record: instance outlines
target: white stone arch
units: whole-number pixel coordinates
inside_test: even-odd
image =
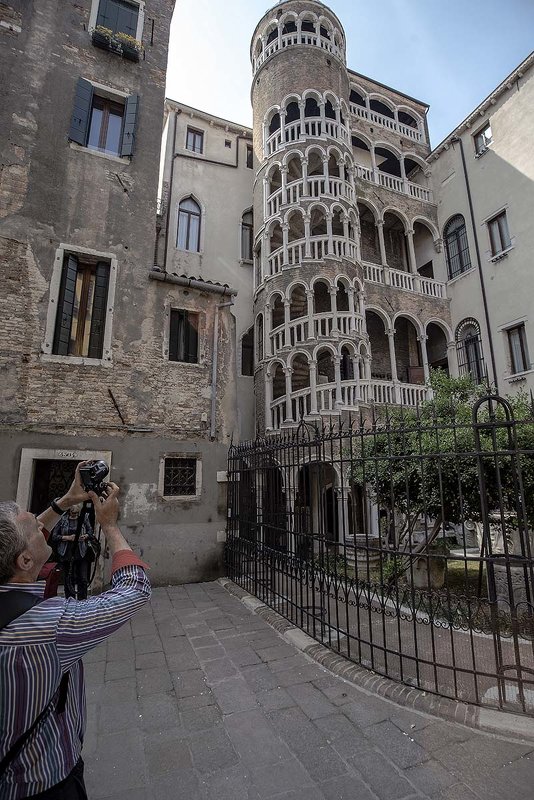
[[[299,94],[295,92],[291,92],[284,97],[280,105],[283,110],[287,109],[287,107],[291,102],[295,102],[298,104],[301,102],[302,98]]]
[[[320,15],[318,20],[320,25],[326,29],[332,36],[334,31],[334,26],[330,19],[324,15]]]
[[[329,289],[333,289],[334,285],[331,280],[331,279],[326,276],[320,275],[316,275],[312,280],[310,284],[310,289],[313,290],[316,284],[320,282],[326,283]]]
[[[283,163],[277,160],[269,163],[264,175],[265,181],[270,181],[272,173],[274,172],[277,167],[280,171]]]
[[[300,355],[305,357],[308,364],[309,365],[312,360],[311,356],[309,352],[302,348],[293,349],[289,354],[287,358],[287,363],[288,367],[291,367],[296,356]]]
[[[356,276],[353,280],[352,284],[354,289],[359,293],[363,293],[364,291],[364,285],[360,278]]]
[[[265,227],[265,234],[269,239],[272,234],[273,229],[278,225],[281,227],[283,223],[282,217],[276,216],[266,222]]]
[[[284,293],[283,289],[276,288],[271,291],[266,298],[265,305],[270,305],[272,311],[272,307],[277,296],[279,296],[282,302],[284,301]]]
[[[325,104],[329,99],[334,109],[335,110],[340,104],[340,100],[338,96],[331,90],[326,90],[323,96]]]
[[[354,90],[356,92],[361,96],[364,100],[369,96],[367,91],[360,85],[352,80],[350,80],[350,84],[349,87],[350,91]]]
[[[404,230],[405,234],[408,230],[411,230],[411,224],[408,218],[404,212],[397,208],[392,206],[388,206],[383,208],[381,214],[381,221],[384,222],[386,213],[392,214],[401,220],[404,226]]]
[[[404,152],[394,145],[389,142],[384,141],[380,140],[374,142],[373,146],[376,152],[376,148],[380,148],[390,151],[400,162],[404,157]],[[358,133],[358,138],[361,138],[363,141],[363,137]]]
[[[340,201],[336,200],[331,204],[330,208],[330,212],[332,217],[337,210],[341,211],[342,216],[348,216],[347,211],[347,209]]]
[[[382,221],[381,211],[379,209],[372,201],[366,198],[358,197],[357,200],[357,204],[360,204],[370,210],[374,217],[375,225]],[[359,218],[359,212],[358,215]]]
[[[319,154],[322,160],[328,157],[327,151],[325,147],[317,143],[315,143],[308,146],[305,150],[305,157],[309,160],[310,156],[314,153]]]
[[[329,145],[326,149],[326,154],[330,160],[331,155],[335,157],[338,164],[344,164],[345,162],[346,155],[341,149],[339,145]]]
[[[312,211],[318,208],[323,211],[326,218],[330,214],[330,210],[326,203],[318,200],[314,200],[308,207],[307,211],[307,215],[311,218]]]
[[[284,154],[281,164],[281,166],[287,167],[290,161],[296,156],[300,159],[301,163],[305,156],[301,150],[296,148],[291,150]]]
[[[358,357],[359,353],[358,354],[358,349],[356,344],[353,340],[345,339],[341,339],[338,344],[338,355],[341,356],[343,347],[345,347],[352,352],[351,353],[352,357]]]
[[[317,28],[318,22],[318,15],[313,12],[314,11],[306,10],[299,14],[299,19],[301,22],[306,21],[311,21]]]
[[[316,458],[318,457],[311,452],[310,453],[302,454],[302,457],[299,457],[299,463],[296,472],[298,479],[298,474],[303,467],[313,464],[324,464],[331,467],[336,477],[336,486],[342,486],[341,469],[340,465],[334,461],[333,462],[326,459]],[[303,450],[306,448],[300,448]]]
[[[380,318],[384,325],[385,333],[393,328],[393,324],[391,319],[388,313],[383,309],[379,306],[373,305],[366,305],[365,311],[374,313]]]
[[[419,129],[422,129],[424,122],[423,118],[420,113],[419,113],[412,108],[402,103],[396,106],[398,112],[402,112],[410,114],[413,117],[417,124]]]
[[[300,278],[296,278],[290,282],[285,291],[285,299],[291,302],[291,296],[295,288],[299,287],[304,288],[304,292],[308,292],[310,287],[304,279]]]
[[[303,209],[299,206],[293,206],[286,211],[283,218],[283,224],[290,224],[290,219],[298,214],[302,220],[303,225],[304,223],[305,213]]]
[[[412,151],[408,151],[402,153],[404,160],[409,159],[413,161],[422,169],[424,173],[429,171],[429,164],[419,155]]]
[[[313,360],[317,362],[317,357],[319,353],[323,350],[329,350],[334,357],[338,355],[337,345],[332,342],[327,341],[323,341],[318,344],[314,347],[313,354]]]
[[[441,239],[437,228],[433,222],[426,217],[421,215],[418,215],[411,220],[411,228],[413,229],[414,225],[418,222],[423,225],[427,227],[433,238],[434,244]]]
[[[319,91],[313,88],[309,88],[302,92],[302,100],[304,103],[307,99],[312,98],[316,100],[319,105],[324,102],[324,98],[323,94]]]
[[[392,326],[394,329],[396,321],[400,318],[403,317],[409,320],[414,326],[419,336],[425,336],[425,328],[422,322],[413,314],[409,311],[404,310],[400,310],[395,313],[393,317]]]
[[[455,340],[453,332],[449,325],[444,321],[438,318],[432,318],[428,319],[424,325],[424,332],[426,336],[427,334],[428,325],[433,324],[440,328],[445,335],[447,340],[447,344],[453,344]]]
[[[293,22],[297,23],[299,16],[297,12],[289,10],[282,14],[279,20],[280,29],[283,30],[285,23],[289,20],[293,21]]]
[[[357,131],[353,131],[352,134],[354,137],[359,139],[365,143],[369,149],[370,152],[374,149],[375,143],[368,135],[358,129]]]
[[[382,103],[389,108],[392,113],[395,113],[396,107],[393,101],[385,96],[378,92],[370,92],[368,94],[369,102],[376,100]]]
[[[338,273],[334,279],[334,285],[337,287],[338,282],[340,282],[344,285],[345,289],[353,288],[352,283],[349,277],[344,273]]]
[[[350,110],[348,105],[344,98],[341,98],[339,101],[340,108],[345,120],[344,124],[347,126],[347,122],[350,118]]]

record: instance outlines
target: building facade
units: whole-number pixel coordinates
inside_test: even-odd
[[[433,190],[436,197],[439,227],[444,243],[445,261],[440,265],[447,270],[438,277],[447,283],[459,370],[477,380],[487,377],[503,395],[534,390],[534,376],[531,354],[534,350],[534,321],[530,310],[532,303],[532,253],[534,246],[532,211],[534,204],[534,136],[532,128],[532,110],[534,106],[534,54],[530,54],[428,157]]]

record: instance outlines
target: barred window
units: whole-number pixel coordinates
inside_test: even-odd
[[[446,255],[449,279],[454,278],[471,268],[469,249],[465,221],[463,215],[457,215],[450,219],[445,227],[444,232]]]
[[[194,496],[199,493],[197,483],[197,471],[198,459],[193,457],[167,457],[164,459],[163,492],[163,496]]]
[[[483,383],[486,378],[486,370],[484,361],[479,323],[474,319],[470,318],[462,321],[458,327],[456,333],[456,342],[459,371],[460,375],[470,375],[475,383]]]

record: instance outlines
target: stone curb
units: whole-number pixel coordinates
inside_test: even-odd
[[[364,692],[382,697],[403,707],[421,712],[484,732],[516,740],[534,742],[534,719],[527,717],[465,703],[423,691],[380,675],[343,657],[315,640],[272,609],[227,578],[221,578],[218,582],[231,594],[239,599],[248,608],[280,633],[291,644],[311,659]]]

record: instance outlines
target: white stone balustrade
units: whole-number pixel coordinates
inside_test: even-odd
[[[373,169],[363,165],[355,164],[356,176],[368,182],[380,185],[388,189],[402,194],[406,194],[413,198],[424,202],[433,203],[433,194],[431,190],[421,185],[393,175]]]
[[[303,45],[308,45],[318,47],[327,52],[343,60],[344,60],[344,54],[331,40],[321,35],[309,32],[301,31],[300,33],[294,32],[283,34],[265,46],[262,52],[253,58],[253,72],[255,73],[269,57],[283,49],[294,46]]]
[[[350,102],[350,110],[352,115],[365,120],[374,125],[387,128],[402,135],[403,136],[417,142],[424,142],[424,134],[418,129],[405,124],[367,108]]]
[[[286,334],[285,323],[280,324],[270,332],[271,351],[274,356],[286,346],[294,347],[307,342],[327,338],[333,338],[333,331],[337,331],[335,338],[348,338],[362,335],[364,328],[364,320],[360,314],[338,311],[335,316],[330,312],[315,314],[311,319],[306,315],[289,321],[288,327],[289,335],[289,345],[286,344]]]
[[[365,278],[368,282],[386,285],[390,285],[396,288],[437,298],[446,299],[446,284],[442,282],[432,279],[415,276],[411,273],[400,270],[389,268],[385,269],[380,265],[364,262]]]
[[[289,123],[285,123],[282,134],[282,128],[278,129],[267,138],[265,146],[265,153],[266,157],[271,155],[287,144],[303,141],[309,138],[320,139],[330,138],[345,143],[349,143],[349,132],[345,125],[342,125],[335,120],[322,117],[308,117],[303,121],[299,120]]]
[[[350,202],[354,202],[354,188],[349,182],[341,178],[324,176],[314,176],[307,179],[298,179],[287,184],[285,199],[283,189],[279,188],[267,197],[266,202],[267,219],[278,214],[282,206],[298,204],[301,199],[328,197],[346,200]]]
[[[335,257],[356,261],[356,242],[341,236],[334,236],[330,237],[323,235],[300,239],[285,246],[281,246],[267,256],[267,277],[280,273],[284,267],[290,267],[300,264],[304,259],[320,261],[327,257]]]

